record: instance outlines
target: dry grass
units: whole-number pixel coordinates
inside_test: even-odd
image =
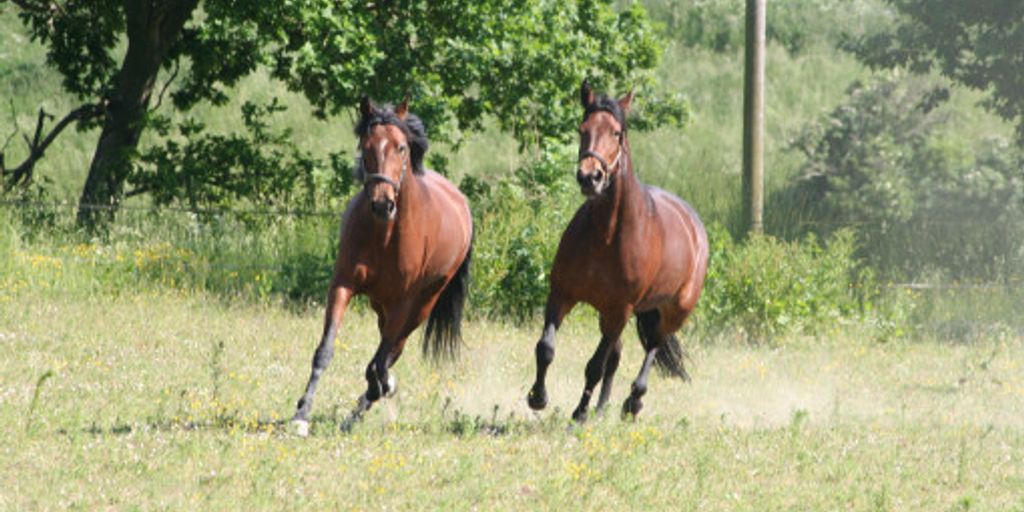
[[[362,509],[592,509],[629,508],[734,510],[739,509],[1021,509],[1024,484],[1024,343],[1019,339],[994,339],[968,346],[933,343],[875,345],[853,339],[791,340],[781,349],[727,344],[694,348],[693,384],[655,379],[640,422],[627,422],[610,413],[583,428],[570,428],[566,419],[581,390],[583,366],[597,339],[590,315],[573,315],[563,330],[549,381],[553,410],[537,416],[526,409],[524,398],[532,376],[532,348],[538,329],[475,321],[466,327],[469,346],[458,365],[432,368],[412,350],[396,367],[400,394],[374,411],[351,435],[338,433],[336,426],[364,385],[361,372],[375,345],[372,319],[358,311],[347,318],[336,358],[320,387],[311,438],[297,439],[282,430],[307,377],[320,312],[293,313],[273,306],[231,306],[199,296],[137,295],[75,299],[22,291],[0,310],[0,473],[0,509],[329,508]],[[615,397],[618,406],[642,356],[630,331]],[[50,370],[54,375],[40,384],[36,411],[29,412],[39,378]]]

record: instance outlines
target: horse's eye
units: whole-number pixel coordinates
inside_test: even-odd
[[[404,155],[406,152],[406,146],[404,145],[400,145],[399,148],[400,153]]]
[[[614,134],[615,137],[620,137],[621,135],[621,131],[615,131]]]

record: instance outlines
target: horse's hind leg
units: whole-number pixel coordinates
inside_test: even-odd
[[[662,337],[657,334],[660,317],[658,310],[637,313],[637,325],[639,336],[645,352],[645,357],[637,377],[631,387],[630,396],[624,401],[622,413],[624,416],[631,415],[636,416],[643,407],[642,398],[646,393],[649,374],[662,343]]]
[[[602,398],[606,393],[610,393],[610,383],[614,375],[614,369],[608,374],[607,365],[616,345],[621,349],[620,335],[629,317],[629,311],[610,314],[602,314],[600,324],[602,333],[602,337],[597,349],[587,365],[585,372],[585,387],[579,403],[572,416],[574,420],[581,423],[587,420],[588,407],[595,387],[603,378],[607,378],[606,385],[602,387]],[[613,367],[617,368],[618,358],[616,357]],[[603,405],[599,398],[599,406]]]
[[[672,333],[679,328],[689,315],[690,309],[674,309],[665,312],[655,309],[637,314],[638,334],[646,352],[645,357],[637,378],[632,385],[630,395],[623,404],[623,415],[637,415],[643,407],[642,398],[647,393],[647,382],[651,368],[656,363],[669,374],[687,380],[688,376],[682,366],[682,354]]]
[[[603,411],[609,401],[615,374],[619,365],[623,345],[620,337],[610,348],[605,362],[604,373],[598,402],[595,410],[599,413]]]
[[[552,293],[549,296],[545,312],[545,323],[541,337],[535,348],[536,364],[536,376],[535,381],[528,395],[528,404],[531,409],[538,410],[544,409],[548,402],[545,384],[546,372],[554,357],[554,350],[555,334],[565,316],[576,304]]]
[[[328,295],[324,327],[321,340],[315,352],[312,364],[312,371],[305,392],[298,402],[297,409],[292,422],[298,434],[302,436],[308,435],[309,424],[307,420],[313,404],[313,399],[319,379],[329,364],[334,355],[334,340],[336,336],[338,327],[353,293],[352,289],[335,283],[332,287]]]

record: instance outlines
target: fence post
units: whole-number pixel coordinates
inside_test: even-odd
[[[746,0],[746,27],[744,101],[743,156],[743,175],[742,179],[744,216],[743,220],[748,233],[761,233],[763,229],[764,187],[764,96],[766,0]]]

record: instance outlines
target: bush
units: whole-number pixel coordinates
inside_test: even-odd
[[[22,234],[31,230],[0,208],[0,300],[21,288],[60,289],[62,293],[110,293],[162,291],[207,292],[232,300],[283,300],[290,304],[306,304],[323,301],[337,245],[338,216],[310,217],[266,217],[255,228],[251,218],[235,219],[230,214],[197,216],[181,212],[141,210],[125,209],[104,239],[92,239],[59,224],[28,242]],[[857,267],[852,234],[843,230],[821,243],[812,235],[801,241],[786,242],[765,236],[736,244],[720,226],[711,228],[711,264],[704,294],[695,318],[707,331],[738,327],[757,340],[792,332],[815,333],[843,319],[859,317],[871,281]],[[548,275],[561,235],[582,200],[574,181],[575,148],[556,146],[512,173],[490,181],[468,175],[460,185],[474,208],[475,250],[469,314],[521,321],[534,320],[542,310],[549,288]],[[70,208],[55,217],[71,224],[74,217]]]
[[[734,327],[743,330],[752,341],[766,340],[778,335],[797,332],[814,334],[834,325],[841,320],[859,317],[864,309],[862,305],[874,292],[870,274],[861,271],[854,256],[855,248],[853,232],[840,230],[825,243],[821,243],[812,235],[801,241],[786,242],[767,235],[753,236],[742,244],[734,242],[728,232],[719,226],[713,226],[709,233],[712,247],[704,294],[698,307],[698,322],[713,329]]]
[[[543,309],[548,291],[548,271],[554,259],[560,236],[582,200],[574,181],[575,151],[567,146],[555,146],[534,161],[526,164],[510,175],[490,184],[468,175],[459,186],[472,202],[476,234],[471,304],[486,315],[524,321],[531,318]]]
[[[992,138],[973,145],[958,135],[953,113],[942,105],[950,95],[945,85],[930,78],[891,73],[872,81],[851,85],[848,100],[807,130],[794,144],[807,158],[801,175],[772,200],[770,225],[774,232],[799,235],[812,231],[824,237],[842,225],[858,226],[859,254],[889,279],[913,279],[941,275],[940,279],[979,280],[1005,279],[1021,270],[1018,263],[1024,231],[1024,160],[1019,150],[1004,138]]]

